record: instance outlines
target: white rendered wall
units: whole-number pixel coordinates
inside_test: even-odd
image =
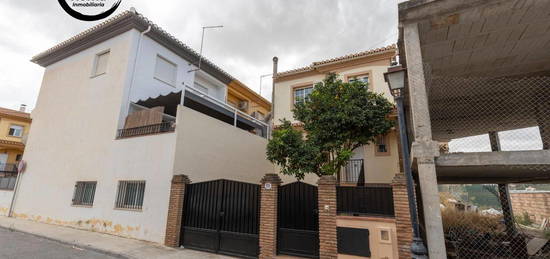
[[[9,209],[13,194],[13,191],[5,190],[0,190],[0,216],[7,216],[9,211]]]
[[[32,114],[33,122],[23,159],[27,161],[27,171],[22,177],[15,208],[15,217],[103,232],[156,242],[163,242],[167,213],[170,184],[175,146],[175,133],[170,133],[119,140],[115,139],[122,108],[130,81],[131,67],[139,35],[136,30],[132,30],[51,65],[46,68],[36,108]],[[146,180],[143,211],[114,210],[118,180]],[[78,207],[70,205],[76,181],[97,181],[97,185],[93,207]],[[110,53],[106,74],[91,78],[90,76],[95,54],[108,49]]]
[[[273,165],[266,158],[265,151],[267,140],[256,135],[183,106],[179,106],[177,120],[177,144],[174,163],[174,173],[188,175],[192,182],[198,182],[221,179],[227,179],[258,184],[265,174],[273,172]]]
[[[153,98],[162,95],[166,95],[173,92],[177,92],[182,90],[184,85],[193,86],[195,77],[200,80],[200,84],[210,89],[208,94],[222,101],[224,101],[226,87],[223,83],[201,71],[195,72],[193,67],[189,62],[158,43],[146,35],[142,39],[135,70],[135,78],[131,90],[131,101],[136,102],[139,100],[144,100],[151,97]],[[155,67],[158,55],[170,62],[175,64],[177,69],[176,83],[172,85],[155,78]]]

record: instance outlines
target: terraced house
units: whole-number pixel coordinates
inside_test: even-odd
[[[30,114],[25,111],[26,107],[23,103],[19,110],[15,110],[3,108],[0,107],[0,215],[7,215],[12,198],[13,190],[15,186],[17,173],[17,164],[22,158],[25,147],[26,140],[30,127],[31,121]]]
[[[285,199],[287,206],[279,200],[278,237],[278,253],[311,257],[331,258],[337,254],[338,258],[407,258],[411,230],[403,176],[400,166],[399,132],[395,128],[386,134],[377,137],[374,143],[357,148],[345,167],[339,172],[334,182],[308,174],[302,182],[296,183],[283,178],[283,185],[279,189],[279,195]],[[277,73],[274,78],[274,127],[278,126],[283,118],[291,121],[293,126],[300,128],[302,123],[293,118],[292,109],[296,103],[307,99],[317,83],[321,82],[329,73],[337,73],[342,81],[359,80],[366,83],[371,91],[384,94],[389,100],[393,101],[387,84],[384,79],[384,75],[397,53],[397,47],[394,45],[315,62],[308,66]],[[319,220],[319,224],[308,224],[308,221],[296,221],[292,218],[304,218],[312,221]],[[297,210],[296,208],[305,207],[312,202],[316,205],[309,210]],[[278,58],[274,58],[274,71],[278,70]],[[320,240],[317,242],[308,242],[308,240]]]
[[[29,136],[24,158],[28,168],[21,178],[13,216],[20,218],[86,229],[161,243],[167,242],[173,246],[178,246],[174,231],[180,232],[181,216],[176,219],[173,214],[181,214],[183,201],[178,202],[170,198],[171,190],[177,193],[177,184],[190,181],[197,183],[213,181],[229,188],[257,188],[263,175],[274,170],[264,156],[269,128],[263,117],[270,113],[270,103],[204,57],[199,70],[198,65],[200,55],[135,11],[124,12],[57,45],[34,57],[32,61],[45,68],[40,94],[33,115],[34,124]],[[191,232],[199,227],[190,226],[183,231]],[[257,235],[257,229],[249,228],[251,236]],[[249,205],[258,209],[252,199]]]

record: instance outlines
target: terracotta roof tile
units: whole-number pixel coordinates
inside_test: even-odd
[[[3,115],[13,116],[14,117],[18,117],[26,119],[31,119],[30,114],[31,113],[22,112],[5,108],[0,107],[0,117]]]
[[[151,26],[152,30],[155,30],[162,34],[171,40],[173,44],[177,45],[193,55],[199,57],[199,53],[192,49],[188,46],[172,35],[167,32],[159,26],[155,24],[147,18],[141,14],[135,11],[127,10],[104,21],[54,46],[49,49],[38,54],[32,57],[31,61],[37,63],[38,60],[62,48],[83,38],[92,33],[102,29],[109,26],[109,25],[133,16]],[[202,62],[210,65],[223,74],[229,78],[235,81],[235,78],[203,56]]]
[[[277,77],[285,76],[298,73],[310,71],[315,70],[315,68],[324,65],[348,61],[355,59],[361,58],[378,54],[388,51],[396,51],[397,47],[394,43],[392,45],[360,52],[355,53],[342,56],[314,62],[308,66],[294,69],[277,73]]]

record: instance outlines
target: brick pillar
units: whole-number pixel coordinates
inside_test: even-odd
[[[318,181],[318,198],[319,220],[319,259],[333,259],[337,258],[337,240],[336,217],[337,215],[336,188],[337,179],[333,176],[321,176]]]
[[[398,251],[400,259],[411,258],[411,246],[413,235],[412,223],[411,222],[409,206],[406,179],[405,175],[401,172],[401,173],[396,174],[391,184],[393,192],[393,197],[394,207],[396,226]]]
[[[260,226],[259,241],[260,253],[259,258],[262,259],[275,258],[277,251],[277,211],[278,189],[281,183],[280,177],[276,174],[266,174],[261,181],[261,189],[260,214]]]
[[[181,225],[183,214],[183,210],[185,190],[187,184],[191,184],[189,178],[185,175],[174,175],[171,184],[171,188],[169,200],[169,204],[165,237],[165,245],[171,247],[178,247],[180,243],[180,237]]]

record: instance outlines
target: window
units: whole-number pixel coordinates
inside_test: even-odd
[[[348,82],[360,81],[361,82],[368,84],[369,82],[369,75],[367,74],[362,74],[364,75],[360,75],[352,76],[348,77]]]
[[[96,186],[97,182],[93,181],[79,181],[75,183],[75,188],[72,201],[72,205],[90,206],[94,205],[93,204],[95,193]]]
[[[156,64],[155,69],[155,73],[154,78],[155,78],[163,82],[172,86],[176,86],[176,82],[177,68],[175,64],[160,56],[157,56]]]
[[[389,144],[388,135],[381,135],[377,137],[376,137],[375,141],[376,155],[389,155]]]
[[[16,174],[4,174],[4,176],[0,176],[0,189],[5,190],[14,190],[15,185],[16,181]],[[3,167],[2,166],[0,163],[0,167]],[[1,171],[2,168],[0,168]]]
[[[210,90],[206,87],[200,84],[195,82],[195,88],[201,92],[207,95],[208,95],[208,90]]]
[[[143,202],[144,196],[145,185],[145,181],[119,181],[116,201],[115,208],[130,209],[138,210],[142,209]]]
[[[21,161],[22,157],[22,154],[17,154],[16,156],[16,160],[17,162]]]
[[[8,135],[11,136],[18,137],[22,137],[23,133],[24,127],[19,125],[11,125],[9,129]]]
[[[92,76],[96,76],[100,75],[105,74],[107,70],[107,66],[109,57],[109,51],[107,51],[96,55],[94,70],[93,71]]]
[[[308,86],[310,87],[298,88],[294,89],[294,104],[305,101],[309,99],[309,96],[313,90],[313,86]]]

